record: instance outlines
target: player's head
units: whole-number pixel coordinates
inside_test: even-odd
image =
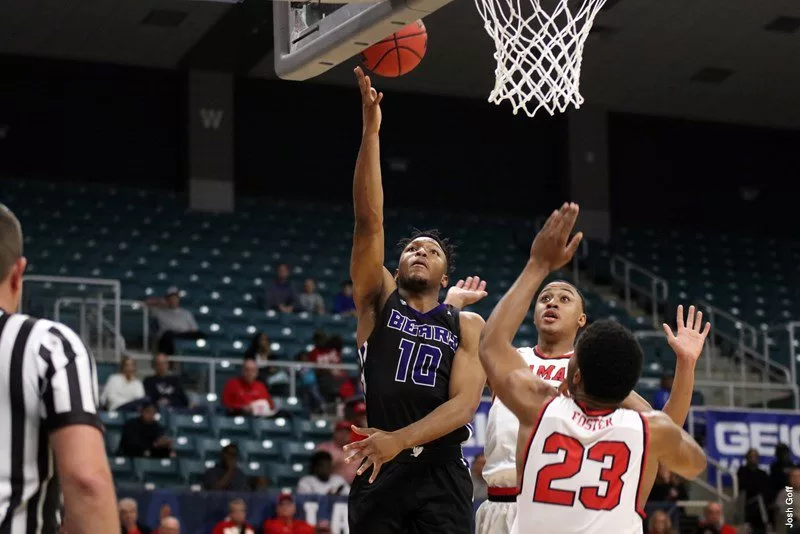
[[[421,231],[417,230],[410,237],[400,241],[401,253],[395,277],[399,287],[411,293],[421,293],[446,287],[448,283],[448,273],[453,270],[455,253],[454,246],[446,239],[441,237],[437,230],[431,230]]]
[[[22,278],[28,261],[23,256],[23,236],[21,226],[15,215],[4,205],[0,203],[0,307],[6,308],[7,312],[14,312],[18,309],[22,291]]]
[[[534,315],[534,324],[540,336],[556,339],[568,337],[573,341],[577,336],[578,331],[586,325],[585,302],[583,295],[574,285],[562,280],[558,280],[549,283],[540,291],[535,300]]]
[[[580,337],[577,343],[574,356],[570,359],[567,376],[568,386],[571,393],[581,392],[590,399],[602,403],[617,404],[623,401],[633,389],[640,377],[643,363],[643,353],[641,347],[631,332],[615,321],[607,320],[600,320],[589,326]]]

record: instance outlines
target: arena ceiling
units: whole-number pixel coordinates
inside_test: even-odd
[[[605,106],[612,110],[706,120],[800,128],[800,1],[790,0],[609,0],[610,5],[597,19],[598,30],[587,43],[582,88],[587,104]],[[64,58],[164,68],[217,69],[266,78],[275,78],[272,68],[272,6],[268,0],[247,0],[241,4],[184,0],[0,0],[0,54]],[[486,98],[493,83],[492,43],[484,32],[472,0],[456,0],[425,20],[429,33],[429,54],[418,70],[398,80],[381,80],[381,87],[388,91],[404,91]],[[316,80],[321,83],[352,84],[350,63],[337,67]]]

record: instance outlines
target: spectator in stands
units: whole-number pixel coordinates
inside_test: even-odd
[[[674,375],[670,373],[666,373],[661,376],[660,383],[660,389],[656,391],[653,397],[652,407],[656,410],[663,410],[670,395],[674,379]]]
[[[680,500],[688,500],[688,491],[684,482],[679,476],[663,468],[663,466],[659,466],[657,477],[649,496],[648,500],[652,502],[668,502],[673,503]]]
[[[119,410],[136,410],[144,400],[146,396],[143,384],[136,376],[136,366],[134,360],[127,356],[122,358],[120,365],[120,372],[110,375],[106,383],[100,401],[101,405],[105,406],[110,410],[114,411]]]
[[[313,454],[310,460],[310,474],[303,477],[298,481],[297,494],[328,495],[348,495],[350,487],[346,480],[339,475],[333,473],[333,463],[331,454],[325,451],[318,451]]]
[[[229,513],[227,517],[218,523],[214,528],[212,534],[255,534],[255,529],[246,522],[246,514],[247,508],[244,499],[235,499],[229,503]]]
[[[470,466],[470,469],[473,486],[473,500],[478,501],[484,500],[487,498],[488,486],[482,475],[482,472],[486,462],[485,456],[483,452],[479,452],[474,458]]]
[[[342,448],[350,442],[351,423],[347,421],[339,421],[335,426],[332,441],[325,442],[318,445],[316,451],[327,451],[331,456],[333,463],[333,473],[341,476],[348,484],[352,484],[359,466],[357,463],[345,463],[346,456]]]
[[[320,364],[325,364],[338,365],[342,363],[343,339],[339,336],[332,336],[326,339],[318,331],[315,335],[315,347],[310,353],[310,361]],[[320,391],[326,402],[334,402],[339,394],[339,388],[342,382],[346,381],[346,374],[340,369],[327,369],[317,368],[315,372]]]
[[[740,467],[737,474],[740,491],[745,494],[745,522],[749,524],[752,534],[757,534],[766,532],[767,520],[762,513],[771,501],[767,499],[771,492],[769,476],[759,466],[759,454],[756,449],[751,449],[747,452],[745,465]]]
[[[152,534],[180,534],[180,523],[176,517],[170,516],[162,518],[158,530]]]
[[[264,524],[264,534],[315,534],[314,528],[304,521],[295,519],[296,511],[296,507],[291,493],[286,492],[282,492],[277,499],[276,514],[276,518],[272,519],[266,520]]]
[[[269,361],[272,355],[269,337],[265,332],[259,332],[253,337],[249,346],[244,355],[244,359],[254,359],[259,369],[258,377],[267,387],[268,391],[273,394],[280,396],[288,396],[290,389],[290,379],[288,374],[285,369],[269,365]]]
[[[366,414],[366,404],[362,401],[354,403],[352,406],[353,418],[353,425],[360,428],[368,428]],[[351,443],[365,439],[365,436],[362,436],[354,432],[351,433],[350,441]]]
[[[189,402],[182,385],[180,377],[169,372],[169,356],[163,353],[157,353],[153,359],[153,366],[154,374],[144,379],[144,387],[147,397],[161,408],[173,408],[184,409],[189,407]]]
[[[307,278],[304,283],[303,289],[302,293],[298,296],[298,311],[303,311],[314,314],[324,314],[325,312],[324,301],[321,295],[316,291],[315,281],[311,278]]]
[[[288,264],[282,264],[278,266],[276,280],[267,287],[266,293],[267,309],[278,311],[285,313],[292,313],[297,306],[298,302],[295,290],[289,278],[290,274],[290,270]]]
[[[155,420],[156,412],[156,405],[150,401],[141,406],[140,417],[128,420],[124,425],[117,453],[119,456],[165,458],[175,455],[172,449],[172,439],[166,436],[164,427]]]
[[[304,405],[313,413],[321,413],[325,401],[320,392],[315,369],[308,367],[302,367],[298,370],[297,377],[297,383],[298,391],[303,400]],[[310,361],[310,353],[302,352],[297,359],[304,362]]]
[[[345,402],[355,398],[363,398],[363,392],[360,377],[357,377],[345,375],[339,387],[339,397]]]
[[[353,286],[352,281],[348,280],[342,283],[340,293],[334,296],[333,302],[332,313],[336,314],[349,315],[355,314],[355,306],[353,296]]]
[[[675,534],[670,518],[664,510],[659,509],[654,511],[650,516],[648,523],[648,534]]]
[[[711,502],[706,505],[703,516],[698,523],[697,534],[736,534],[737,530],[730,525],[725,524],[723,516],[723,512],[722,505],[717,502]]]
[[[249,487],[247,477],[243,471],[238,466],[239,451],[237,445],[233,444],[229,444],[222,449],[219,463],[206,471],[204,478],[203,488],[208,491],[228,491],[245,492],[249,491]]]
[[[776,460],[770,465],[770,479],[773,492],[770,501],[774,499],[774,496],[788,485],[789,481],[789,475],[792,469],[796,466],[792,460],[791,450],[788,445],[784,443],[780,443],[776,446],[775,453]]]
[[[241,376],[232,378],[225,384],[222,395],[222,403],[229,415],[269,415],[274,413],[274,402],[265,384],[258,379],[258,368],[255,360],[248,359],[243,362]]]
[[[138,506],[136,500],[129,498],[124,498],[119,501],[118,506],[120,518],[122,534],[151,534],[151,529],[140,523],[138,519]]]
[[[789,475],[789,481],[788,485],[781,489],[778,493],[775,500],[776,514],[775,520],[776,534],[787,534],[791,530],[787,525],[788,511],[791,507],[793,513],[797,518],[797,507],[794,502],[798,498],[793,494],[800,491],[800,467],[791,467]]]
[[[158,341],[158,351],[169,355],[176,354],[175,339],[198,339],[203,337],[193,315],[190,311],[180,307],[180,294],[178,288],[170,286],[164,298],[151,298],[146,301],[152,315],[156,320],[158,327],[157,335]]]

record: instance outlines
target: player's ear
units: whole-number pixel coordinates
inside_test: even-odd
[[[586,324],[587,320],[587,317],[585,313],[582,313],[579,318],[578,321],[578,326],[579,328],[583,328]]]
[[[441,286],[443,289],[447,287],[449,283],[449,278],[447,274],[444,274],[442,277],[441,282]]]

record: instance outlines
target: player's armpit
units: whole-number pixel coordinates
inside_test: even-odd
[[[678,426],[663,412],[654,411],[642,415],[648,425],[650,440],[651,456],[648,460],[654,460],[661,463],[668,469],[687,479],[693,480],[706,469],[707,459],[704,451],[691,435]]]
[[[72,532],[100,532],[113,534],[121,532],[117,510],[114,486],[107,460],[102,433],[96,427],[77,424],[60,428],[50,434],[51,445],[56,459],[56,464],[64,498],[64,506],[67,511],[67,531]]]

